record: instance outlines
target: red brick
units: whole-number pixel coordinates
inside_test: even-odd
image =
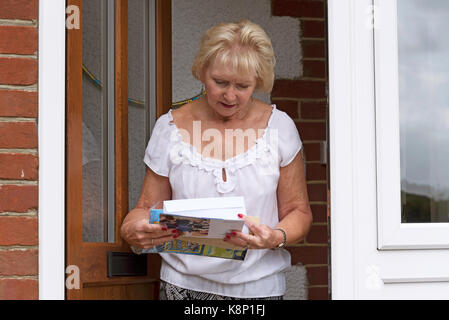
[[[306,165],[306,179],[309,181],[319,181],[326,180],[327,178],[327,169],[326,165],[322,164],[310,163]]]
[[[275,16],[287,16],[303,18],[324,18],[325,12],[324,8],[324,4],[322,1],[310,0],[273,0],[272,14]]]
[[[0,153],[0,179],[23,180],[37,180],[38,174],[38,160],[37,156],[33,155],[25,154],[4,154]]]
[[[318,223],[323,223],[323,222],[327,223],[328,222],[327,213],[327,205],[323,204],[324,205],[318,205],[314,204],[310,206],[312,211],[313,217],[313,222]]]
[[[0,212],[14,212],[23,213],[33,209],[37,209],[38,205],[38,187],[33,185],[0,185]],[[1,238],[1,231],[0,236]]]
[[[298,107],[298,103],[297,101],[285,100],[276,100],[274,102],[279,110],[286,112],[292,119],[295,119],[299,117]]]
[[[325,61],[315,60],[304,60],[303,63],[303,76],[305,77],[318,78],[325,79],[326,77],[326,63]]]
[[[0,148],[9,149],[15,149],[36,148],[38,140],[37,137],[37,127],[35,122],[0,122]]]
[[[311,288],[308,288],[308,300],[329,300],[329,292],[327,287],[315,287]]]
[[[38,281],[31,279],[0,279],[0,300],[38,300]]]
[[[38,0],[0,0],[0,19],[12,19],[33,20],[37,20],[38,12]]]
[[[37,73],[38,65],[37,60],[33,59],[15,58],[0,58],[0,84],[7,85],[31,85],[37,83]]]
[[[21,245],[38,245],[38,223],[37,218],[31,217],[24,217],[4,216],[0,218],[0,245],[4,246]]]
[[[301,118],[304,119],[319,119],[324,120],[327,118],[326,111],[326,103],[324,102],[302,102],[300,107],[301,113]]]
[[[320,143],[309,143],[305,142],[303,146],[304,148],[304,152],[306,161],[320,161],[321,157],[321,154]]]
[[[310,140],[321,140],[325,141],[326,139],[326,124],[323,122],[301,122],[301,121],[296,123],[297,128],[299,132],[300,136],[303,141]]]
[[[326,49],[324,40],[304,40],[300,43],[302,44],[303,58],[325,58],[326,56]]]
[[[0,53],[7,54],[33,54],[37,51],[38,43],[38,35],[37,28],[33,27],[21,26],[0,26]]]
[[[324,99],[326,96],[326,85],[325,81],[313,80],[276,80],[274,86],[272,93],[272,97],[276,97],[282,98],[282,97],[310,99]]]
[[[325,21],[306,20],[302,20],[301,23],[302,34],[301,34],[303,38],[325,38],[326,34]]]
[[[291,255],[291,264],[294,265],[300,263],[304,265],[313,264],[328,264],[328,250],[327,246],[302,246],[300,247],[287,247],[287,249]]]
[[[319,285],[328,285],[329,279],[329,270],[328,266],[311,266],[307,267],[307,275],[308,281],[310,286]]]
[[[328,230],[327,225],[321,226],[323,225],[312,225],[312,226],[308,234],[306,239],[306,243],[321,244],[327,244],[328,242]]]
[[[327,188],[326,184],[307,184],[308,195],[310,201],[327,201]]]
[[[10,276],[14,275],[17,276],[38,275],[38,250],[33,249],[31,250],[20,250],[4,251],[0,251],[0,276]]]
[[[38,97],[37,92],[29,92],[9,90],[0,90],[0,116],[3,117],[31,117],[29,118],[37,117],[38,113]]]

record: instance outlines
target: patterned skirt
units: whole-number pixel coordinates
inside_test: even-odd
[[[283,300],[283,296],[279,296],[256,298],[240,298],[225,296],[203,292],[186,289],[176,286],[161,280],[160,293],[160,300]]]

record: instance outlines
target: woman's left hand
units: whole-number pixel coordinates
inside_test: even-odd
[[[240,231],[233,231],[227,234],[223,240],[227,242],[243,248],[256,249],[270,249],[275,247],[279,245],[282,241],[283,237],[281,232],[273,229],[266,225],[257,224],[252,221],[246,216],[242,216],[242,221],[243,219],[248,228],[253,234],[246,234]]]

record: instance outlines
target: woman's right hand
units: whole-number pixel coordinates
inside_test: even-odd
[[[157,245],[161,245],[165,242],[170,241],[177,238],[179,234],[178,230],[172,229],[167,229],[164,225],[158,224],[150,224],[148,218],[144,218],[142,219],[134,219],[126,221],[122,224],[121,231],[121,235],[124,240],[130,245],[137,248],[147,249]],[[129,213],[132,214],[134,210]]]
[[[150,224],[150,208],[156,203],[172,197],[170,183],[167,177],[160,176],[155,173],[148,167],[146,173],[144,180],[140,197],[136,207],[128,213],[123,221],[121,228],[121,237],[134,248],[142,248],[147,249],[152,247],[177,238],[179,234],[177,230],[167,229],[165,225],[155,224]]]

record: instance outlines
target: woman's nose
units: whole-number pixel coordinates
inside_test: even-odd
[[[234,89],[231,85],[229,88],[227,88],[224,94],[224,99],[225,97],[226,102],[234,102],[234,101],[236,97],[236,93],[235,95]]]

